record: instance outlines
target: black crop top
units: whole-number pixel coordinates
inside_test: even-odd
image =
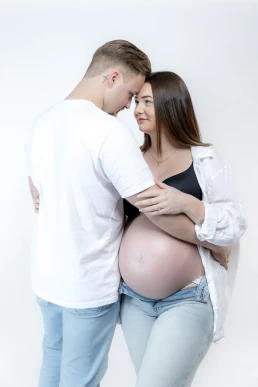
[[[185,193],[193,196],[202,201],[202,192],[199,184],[193,167],[193,162],[190,167],[186,170],[180,173],[167,178],[162,182],[177,189]],[[139,210],[125,199],[124,200],[124,212],[128,217],[128,221],[132,220],[140,214]]]

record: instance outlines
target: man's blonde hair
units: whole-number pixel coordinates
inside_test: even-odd
[[[121,66],[122,70],[124,74],[129,75],[135,74],[136,75],[140,74],[146,77],[150,76],[151,70],[151,64],[149,59],[147,55],[130,42],[123,40],[114,40],[106,43],[97,49],[93,56],[92,60],[86,72],[85,77],[94,77],[104,73],[107,70],[113,67],[117,66]]]

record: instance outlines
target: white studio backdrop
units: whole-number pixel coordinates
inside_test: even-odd
[[[258,186],[257,179],[258,157],[257,145],[258,75],[258,3],[249,1],[155,1],[106,2],[94,1],[9,1],[0,1],[0,179],[1,184],[0,195],[0,302],[1,308],[0,331],[0,387],[36,387],[41,359],[41,343],[43,331],[41,316],[30,287],[29,267],[30,263],[29,249],[33,222],[36,216],[33,211],[28,187],[24,149],[24,139],[35,118],[40,112],[67,95],[82,77],[96,48],[111,39],[126,39],[137,45],[149,55],[153,65],[153,70],[170,70],[179,74],[189,87],[204,140],[213,143],[231,163],[245,205],[249,228],[242,240],[239,270],[234,294],[225,328],[226,339],[212,348],[198,371],[193,387],[243,387],[258,387],[257,351],[258,337],[258,311],[257,293],[258,263],[256,225],[258,214]],[[118,326],[111,350],[108,370],[101,387],[134,387],[135,377],[120,327]],[[133,117],[133,105],[130,110],[121,113],[121,118],[130,125],[141,144],[142,138]]]

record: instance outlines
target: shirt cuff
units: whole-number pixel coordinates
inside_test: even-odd
[[[201,241],[209,240],[212,239],[216,231],[218,214],[217,211],[216,207],[215,207],[210,204],[203,201],[205,209],[205,217],[204,221],[200,224],[196,224],[195,226],[195,230],[197,238]]]

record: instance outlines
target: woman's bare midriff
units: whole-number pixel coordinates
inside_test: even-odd
[[[130,288],[139,294],[146,297],[154,299],[163,299],[174,293],[204,274],[204,270],[200,256],[197,247],[189,243],[177,239],[164,232],[151,222],[145,215],[142,214],[133,220],[124,233],[120,247],[119,258],[120,271],[123,279]]]

